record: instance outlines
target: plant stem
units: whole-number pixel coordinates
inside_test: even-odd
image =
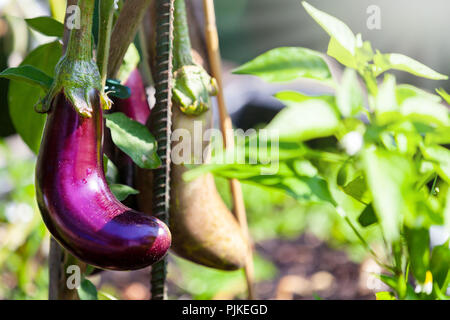
[[[381,262],[381,261],[377,255],[362,236],[351,221],[346,215],[344,218],[345,220],[351,228],[362,244],[371,255],[376,262],[381,266],[390,271],[394,272],[395,270],[394,268]]]
[[[97,63],[101,77],[102,83],[102,87],[104,88],[106,82],[107,74],[107,70],[109,55],[111,34],[112,30],[114,10],[114,0],[100,0],[99,30],[99,34],[97,50]]]
[[[79,0],[78,4],[80,11],[80,28],[72,28],[66,54],[68,59],[75,61],[75,60],[92,61],[92,43],[91,33],[93,21],[93,17],[95,5],[95,1],[91,0]]]
[[[172,78],[173,72],[172,68],[173,52],[173,12],[174,0],[156,0],[157,15],[156,26],[156,61],[155,94],[156,102],[152,112],[151,123],[148,124],[158,143],[158,148],[157,153],[160,158],[162,163],[160,167],[154,170],[153,181],[153,215],[168,224],[169,220],[170,189],[171,141],[172,94]],[[161,300],[165,299],[165,283],[167,267],[167,258],[165,257],[152,267],[151,276],[151,300]]]
[[[131,0],[125,2],[113,30],[111,37],[111,46],[109,54],[108,77],[113,78],[115,77],[122,63],[124,57],[129,46],[135,37],[138,29],[149,5],[150,5],[151,0]]]
[[[173,67],[175,71],[183,66],[188,65],[193,65],[194,63],[192,56],[191,49],[191,45],[186,11],[185,0],[175,0],[174,5],[174,40],[173,45],[174,49],[173,62]]]
[[[203,0],[206,25],[206,38],[209,58],[211,66],[212,75],[216,79],[218,86],[218,101],[220,121],[222,133],[224,137],[224,144],[225,148],[233,148],[234,142],[233,137],[226,134],[233,132],[232,123],[227,111],[223,90],[222,72],[217,30],[215,18],[214,4],[212,0]],[[248,297],[250,300],[254,298],[254,292],[253,288],[254,280],[254,272],[252,246],[248,228],[246,212],[241,186],[237,179],[230,179],[230,185],[233,201],[234,211],[248,246],[248,252],[244,269],[248,291]],[[179,49],[186,50],[181,42]],[[184,0],[176,0],[176,3],[182,2],[184,7]],[[190,50],[190,42],[189,47]]]

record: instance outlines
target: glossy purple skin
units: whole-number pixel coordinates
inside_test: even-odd
[[[158,219],[133,210],[120,203],[111,192],[106,182],[103,168],[102,151],[103,118],[97,93],[95,95],[94,112],[92,118],[84,118],[79,115],[61,93],[56,98],[47,119],[36,168],[36,191],[38,204],[44,221],[53,236],[69,251],[78,258],[87,263],[101,268],[115,270],[130,270],[142,268],[152,264],[161,259],[169,249],[171,242],[171,235],[166,225]]]
[[[118,112],[122,112],[130,118],[144,125],[150,115],[150,109],[148,104],[147,97],[145,89],[142,78],[138,69],[134,69],[130,74],[125,84],[125,85],[129,87],[131,91],[131,96],[126,99],[118,99],[114,101],[113,109]]]

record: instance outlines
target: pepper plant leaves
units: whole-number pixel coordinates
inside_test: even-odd
[[[60,22],[50,17],[46,16],[41,16],[43,17],[38,17],[29,19],[25,19],[28,26],[34,30],[47,36],[54,37],[62,37],[64,32],[64,25]]]
[[[111,137],[116,146],[128,155],[140,168],[149,169],[153,169],[160,166],[161,162],[156,153],[157,147],[156,140],[146,127],[140,123],[129,118],[125,114],[118,112],[105,115],[106,121],[106,125],[111,131]]]
[[[345,23],[334,17],[326,13],[315,8],[305,1],[301,2],[308,13],[329,35],[336,40],[336,42],[352,56],[354,56],[355,52],[356,42],[356,38],[351,30]]]
[[[54,79],[42,71],[32,66],[28,65],[25,65],[14,68],[9,68],[0,73],[0,77],[5,78],[12,80],[23,81],[29,84],[38,86],[45,90],[49,89]]]
[[[372,205],[371,204],[367,206],[366,207],[362,212],[358,218],[358,221],[362,227],[367,227],[377,222],[378,222],[375,212]]]
[[[433,145],[429,146],[425,146],[421,148],[423,154],[426,159],[435,162],[435,166],[439,176],[443,179],[448,183],[450,183],[450,152],[447,148],[437,145]]]
[[[449,111],[447,107],[439,103],[434,102],[422,97],[414,97],[405,100],[400,107],[400,112],[405,116],[416,121],[421,122],[426,124],[437,125],[441,125],[446,127],[450,126],[450,115]]]
[[[363,165],[368,185],[373,197],[373,205],[383,231],[387,241],[391,242],[399,239],[400,235],[400,226],[403,216],[409,212],[409,206],[407,196],[404,190],[413,190],[411,183],[414,176],[412,163],[407,159],[380,149],[368,148],[363,151]]]
[[[282,47],[270,50],[263,54],[232,71],[235,74],[248,74],[258,76],[264,80],[270,82],[284,82],[294,80],[298,78],[307,78],[321,80],[327,80],[331,79],[331,74],[329,69],[321,54],[315,51],[309,49],[298,47]]]
[[[349,117],[357,115],[363,107],[364,102],[363,99],[363,94],[361,88],[359,84],[355,70],[347,68],[344,73],[342,79],[341,84],[337,87],[336,98],[337,106],[341,114],[345,117]]]
[[[424,228],[411,228],[405,227],[404,233],[408,246],[409,259],[411,264],[411,268],[413,273],[415,277],[420,283],[425,283],[426,273],[429,267],[430,254],[429,249],[430,238],[429,237],[429,230]]]
[[[374,62],[378,69],[377,75],[388,70],[393,69],[407,72],[417,76],[426,78],[434,80],[444,80],[448,79],[448,77],[435,71],[423,64],[409,57],[402,54],[392,53],[388,54],[384,54],[377,52],[374,57]]]
[[[301,141],[333,135],[339,127],[339,119],[336,111],[330,104],[320,99],[312,99],[303,103],[291,104],[279,112],[266,128],[270,133],[278,135],[280,141]]]
[[[447,289],[443,287],[443,286],[447,278],[450,271],[450,251],[449,244],[448,242],[444,244],[434,247],[432,252],[430,264],[430,269],[433,276],[433,280],[437,283],[440,288]]]
[[[11,80],[8,93],[8,102],[11,118],[16,129],[24,141],[34,153],[38,153],[42,133],[45,122],[46,116],[35,112],[34,107],[44,95],[45,93],[42,89],[21,81]],[[29,53],[20,66],[30,65],[40,70],[48,76],[53,75],[54,69],[62,54],[62,48],[59,42],[57,41],[45,44],[38,47]]]

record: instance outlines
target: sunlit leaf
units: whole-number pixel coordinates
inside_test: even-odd
[[[233,73],[238,74],[248,74],[257,76],[269,82],[282,82],[294,80],[298,78],[307,78],[321,80],[327,80],[331,79],[331,74],[329,69],[321,54],[313,50],[297,47],[280,47],[269,51],[248,62],[234,70]]]
[[[326,13],[315,8],[305,1],[302,1],[303,6],[308,13],[331,37],[337,39],[335,40],[353,56],[355,52],[356,40],[355,36],[349,27],[344,23],[338,19]]]
[[[118,112],[105,115],[107,127],[111,129],[111,137],[116,146],[128,155],[139,167],[147,169],[153,169],[159,167],[160,163],[160,160],[156,153],[157,148],[155,139],[146,127],[140,123],[129,118],[125,114]]]
[[[336,97],[337,106],[344,117],[349,117],[357,115],[363,107],[363,94],[359,83],[357,77],[356,72],[352,69],[347,68],[344,72],[341,82],[337,88]]]
[[[444,80],[448,79],[448,77],[435,71],[421,63],[411,58],[404,55],[395,53],[387,54],[382,54],[379,51],[374,57],[374,62],[377,67],[382,71],[377,74],[392,69],[403,71],[410,73],[417,76],[435,80]]]
[[[280,140],[289,141],[302,141],[316,138],[329,136],[335,133],[339,124],[339,120],[336,112],[331,105],[320,99],[315,99],[302,103],[289,105],[278,113],[266,128],[270,133],[277,134]]]

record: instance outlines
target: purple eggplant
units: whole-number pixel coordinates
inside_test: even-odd
[[[38,157],[36,171],[36,191],[38,204],[45,223],[51,233],[65,248],[82,261],[101,268],[115,270],[130,270],[142,268],[154,263],[165,255],[171,244],[171,234],[166,225],[157,219],[131,209],[119,202],[110,191],[105,178],[102,158],[103,118],[98,92],[91,91],[89,99],[93,108],[91,117],[82,117],[63,93],[58,94],[54,99],[49,112]]]

